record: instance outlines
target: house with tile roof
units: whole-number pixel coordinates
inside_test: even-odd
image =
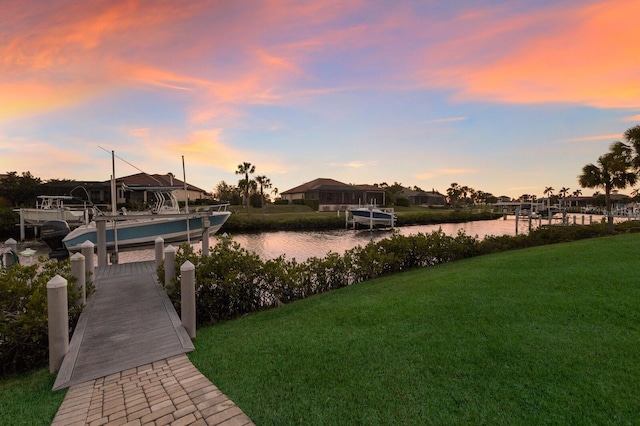
[[[360,185],[346,184],[330,178],[318,178],[280,193],[281,198],[292,203],[296,200],[308,200],[317,202],[319,206],[319,211],[331,211],[344,210],[366,204],[375,204],[379,206],[385,206],[385,190],[375,185],[368,185],[364,184]]]
[[[430,191],[417,191],[406,188],[400,193],[409,199],[410,203],[413,205],[421,206],[438,207],[447,206],[447,200],[446,196],[434,190]]]
[[[117,204],[147,204],[148,193],[144,191],[125,191],[123,185],[140,187],[145,186],[154,187],[161,186],[177,188],[172,192],[178,201],[184,202],[185,198],[184,182],[170,174],[153,174],[140,173],[123,177],[116,178]],[[111,181],[89,181],[56,180],[42,184],[43,195],[71,195],[83,199],[87,199],[100,208],[109,208],[111,201]],[[188,202],[205,199],[212,199],[211,195],[202,189],[187,183]]]

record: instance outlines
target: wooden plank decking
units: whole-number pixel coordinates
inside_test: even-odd
[[[96,292],[91,298],[80,318],[70,344],[70,349],[63,362],[52,390],[58,390],[76,384],[164,359],[176,355],[192,351],[194,347],[163,288],[155,280],[154,261],[112,265],[97,269],[95,274]]]

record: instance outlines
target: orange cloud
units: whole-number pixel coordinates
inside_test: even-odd
[[[608,135],[603,135],[589,136],[573,138],[564,140],[563,142],[584,142],[595,141],[608,140],[612,141],[621,139],[622,135],[620,134],[606,134]]]
[[[580,8],[562,9],[556,8],[524,17],[506,17],[506,21],[484,22],[494,33],[482,39],[460,40],[446,44],[446,48],[455,56],[456,60],[445,59],[442,51],[436,52],[442,61],[449,61],[445,66],[434,71],[426,71],[423,77],[460,90],[455,98],[459,100],[485,100],[512,103],[568,102],[585,104],[598,107],[638,107],[640,103],[640,67],[637,60],[637,47],[640,43],[640,33],[631,17],[640,14],[640,3],[634,0],[611,0]]]
[[[419,180],[427,180],[431,179],[436,176],[434,173],[421,173],[419,174],[415,174],[414,177],[415,178]]]
[[[377,165],[379,161],[371,161],[367,162],[357,161],[350,161],[352,162],[342,163],[330,163],[329,166],[332,167],[342,167],[358,169],[365,167],[372,167]]]
[[[468,169],[439,169],[436,171],[440,174],[446,175],[457,174],[470,174],[478,172],[476,170]]]

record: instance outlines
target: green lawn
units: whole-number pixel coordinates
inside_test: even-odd
[[[189,356],[196,366],[241,407],[258,424],[638,424],[640,412],[640,234],[629,234],[496,254],[385,277],[208,328],[197,330],[196,351]],[[29,374],[0,380],[0,424],[49,424],[64,396],[64,392],[51,393],[54,377],[43,368]]]
[[[67,391],[51,392],[56,377],[51,375],[45,367],[26,374],[0,379],[0,425],[49,425],[53,419]]]
[[[595,239],[497,254],[386,277],[209,328],[198,330],[195,352],[189,358],[258,424],[613,424],[637,423],[640,417],[640,234]]]

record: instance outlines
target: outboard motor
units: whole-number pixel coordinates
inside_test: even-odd
[[[52,250],[49,254],[49,258],[59,260],[69,258],[69,253],[62,241],[67,234],[69,234],[70,230],[68,223],[62,220],[51,220],[42,224],[41,229],[41,238]]]

